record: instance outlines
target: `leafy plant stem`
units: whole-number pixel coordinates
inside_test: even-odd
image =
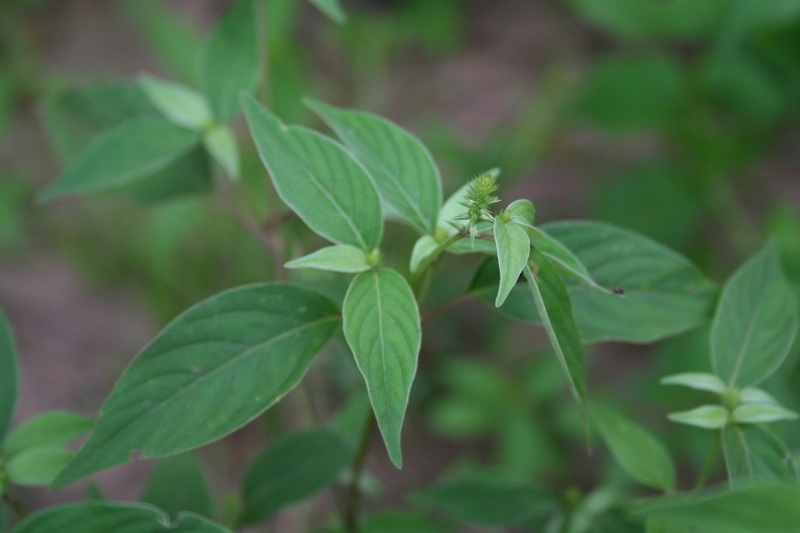
[[[427,268],[424,273],[421,283],[418,288],[416,292],[416,298],[419,306],[421,306],[427,296],[430,286],[431,280],[433,276],[433,272],[432,263],[431,267]]]
[[[366,461],[372,438],[376,425],[376,420],[374,416],[370,416],[369,422],[365,426],[361,438],[360,444],[351,468],[351,477],[345,506],[343,519],[345,524],[345,528],[348,533],[358,533],[359,529],[359,525],[358,521],[360,509],[361,495],[360,485],[361,475]]]
[[[722,438],[721,429],[717,434],[713,445],[706,460],[702,470],[699,476],[694,490],[699,492],[705,485],[715,464],[721,448]]]

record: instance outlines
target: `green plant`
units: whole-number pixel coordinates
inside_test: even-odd
[[[779,264],[778,246],[772,241],[733,275],[721,291],[684,257],[646,237],[605,223],[582,221],[537,223],[533,202],[520,198],[497,210],[500,170],[484,171],[445,200],[437,166],[423,143],[406,131],[376,115],[340,109],[310,98],[304,102],[341,140],[285,123],[251,96],[257,90],[259,65],[253,0],[241,0],[223,18],[208,39],[201,63],[199,90],[143,75],[136,86],[101,86],[89,98],[128,103],[97,119],[104,126],[61,139],[78,153],[63,174],[40,194],[42,202],[69,195],[101,194],[128,195],[150,202],[211,190],[234,197],[234,210],[241,224],[268,246],[276,282],[243,285],[207,298],[176,317],[132,360],[95,420],[67,412],[44,413],[8,431],[17,395],[17,361],[10,329],[0,315],[0,491],[6,505],[21,518],[13,532],[226,531],[257,525],[339,481],[345,486],[340,513],[325,513],[317,525],[331,531],[449,531],[461,524],[554,532],[614,531],[685,532],[696,530],[789,532],[797,525],[800,494],[795,463],[782,438],[762,425],[798,417],[765,390],[756,387],[773,375],[789,354],[799,323],[797,302]],[[512,437],[508,437],[510,462],[502,472],[466,466],[411,495],[409,509],[364,515],[360,499],[370,488],[363,466],[377,428],[393,465],[402,467],[402,430],[418,366],[423,326],[456,305],[476,297],[507,317],[544,326],[561,374],[536,366],[518,383],[462,363],[448,375],[464,397],[438,410],[443,422],[461,430],[530,431],[526,402],[551,398],[561,404],[567,434],[589,447],[599,436],[623,474],[597,483],[585,495],[575,480],[548,484],[517,469]],[[607,340],[649,343],[699,328],[710,320],[711,373],[680,373],[662,381],[716,393],[721,403],[669,415],[674,422],[720,430],[693,492],[681,491],[673,457],[655,435],[587,387],[584,345]],[[239,492],[217,513],[199,462],[189,452],[223,438],[260,416],[297,387],[322,352],[346,367],[351,357],[363,380],[337,384],[345,401],[331,423],[311,429],[285,431],[251,461]],[[42,509],[28,516],[13,492],[15,485],[49,485],[55,489],[129,461],[136,450],[144,458],[162,458],[139,504],[95,500]],[[228,124],[241,107],[270,182],[245,183],[237,140]],[[463,269],[465,253],[482,256],[468,289],[437,305],[426,305],[444,269]],[[245,202],[254,191],[273,190],[288,209],[264,213]],[[722,448],[730,487],[703,492]],[[331,274],[314,283],[285,281],[306,268]],[[417,241],[401,249],[383,243],[412,231]],[[317,236],[283,228],[297,217]],[[75,454],[65,446],[91,430],[88,439]],[[309,243],[316,248],[321,238],[331,243],[305,256],[297,252]],[[562,388],[568,388],[575,402],[558,401]],[[644,501],[641,487],[664,494]],[[507,425],[496,413],[517,410]],[[332,280],[344,280],[347,290],[336,292]],[[344,355],[328,346],[345,345]]]

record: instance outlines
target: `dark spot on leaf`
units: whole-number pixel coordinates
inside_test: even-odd
[[[625,294],[625,292],[622,288],[616,287],[615,286],[612,290],[612,291],[614,294],[623,295]]]

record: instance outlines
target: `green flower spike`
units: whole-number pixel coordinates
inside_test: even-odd
[[[472,244],[474,247],[474,241],[478,234],[478,229],[477,224],[482,221],[486,221],[493,222],[494,218],[493,214],[489,211],[488,206],[499,201],[498,197],[491,195],[498,189],[497,178],[500,172],[499,168],[494,168],[478,176],[469,182],[467,189],[464,195],[464,199],[460,204],[467,208],[466,212],[456,217],[455,220],[465,220],[469,221],[467,228],[457,228],[463,231],[465,230],[469,232]]]

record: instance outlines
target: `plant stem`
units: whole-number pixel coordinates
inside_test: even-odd
[[[449,310],[473,298],[476,294],[469,292],[461,295],[438,306],[425,313],[421,318],[421,322],[424,323],[434,318],[440,314]]]
[[[704,487],[707,482],[711,472],[714,466],[721,447],[722,434],[721,429],[717,435],[711,450],[698,479],[694,490],[699,491]]]
[[[365,464],[376,423],[374,416],[370,416],[369,420],[366,424],[363,431],[360,444],[352,465],[350,483],[344,513],[344,517],[345,528],[348,533],[358,533],[359,529],[359,525],[358,521],[360,509],[361,492],[359,486],[363,469]]]

